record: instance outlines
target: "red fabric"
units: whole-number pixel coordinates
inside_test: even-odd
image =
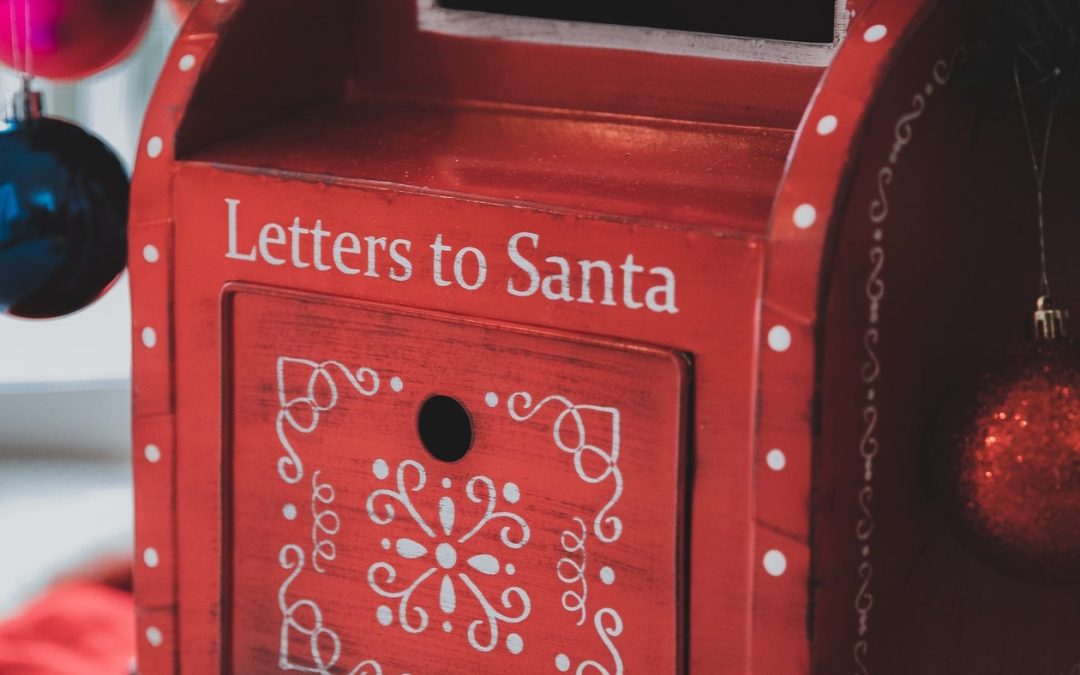
[[[0,675],[128,675],[134,662],[135,644],[135,622],[133,601],[131,594],[98,584],[84,583],[68,583],[53,588],[13,618],[0,624]]]

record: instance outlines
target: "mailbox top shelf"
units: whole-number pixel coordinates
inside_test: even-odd
[[[762,233],[793,137],[792,130],[686,122],[610,114],[593,114],[494,104],[351,100],[314,108],[224,142],[213,144],[185,159],[250,172],[303,179],[330,180],[504,203],[524,204],[583,214],[597,214],[707,229],[727,233]]]

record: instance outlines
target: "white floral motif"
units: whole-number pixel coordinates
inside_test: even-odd
[[[526,620],[531,610],[530,598],[522,588],[515,586],[506,587],[498,598],[501,608],[497,609],[470,575],[469,569],[485,577],[494,577],[503,572],[511,576],[515,571],[512,564],[503,566],[495,555],[484,552],[459,560],[459,549],[493,521],[509,521],[498,533],[502,544],[510,550],[520,549],[529,541],[530,529],[522,517],[509,511],[496,511],[498,492],[494,482],[486,476],[476,476],[467,481],[465,493],[470,502],[485,505],[484,514],[472,528],[459,536],[455,535],[457,523],[455,501],[448,495],[443,495],[438,502],[439,532],[418,513],[410,494],[422,492],[427,484],[427,474],[420,462],[405,460],[398,465],[395,475],[396,489],[381,488],[372,492],[366,503],[369,519],[382,527],[395,522],[395,503],[403,508],[423,535],[421,541],[406,537],[382,540],[383,549],[393,549],[402,560],[424,560],[428,568],[409,583],[397,584],[398,571],[393,563],[380,561],[370,565],[367,577],[370,588],[382,597],[397,601],[396,619],[404,631],[415,634],[424,632],[431,622],[428,609],[410,605],[413,594],[431,577],[441,573],[439,608],[446,615],[453,615],[459,606],[457,596],[462,587],[470,593],[483,609],[484,617],[471,621],[467,633],[468,643],[477,651],[490,652],[498,645],[500,624],[516,624]],[[395,613],[386,605],[377,609],[377,618],[381,624],[388,626],[394,622]],[[506,639],[507,650],[518,654],[523,648],[522,637],[512,632]],[[378,480],[387,480],[390,467],[381,459],[374,462],[373,471]],[[442,628],[449,632],[453,625],[447,620]],[[442,486],[447,489],[451,483],[445,478]]]

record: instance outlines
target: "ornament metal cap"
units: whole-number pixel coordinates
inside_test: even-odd
[[[1034,336],[1035,340],[1053,340],[1067,337],[1067,324],[1068,314],[1067,310],[1055,309],[1049,296],[1043,295],[1037,299],[1037,308],[1033,316]]]
[[[22,87],[12,98],[8,119],[20,123],[40,118],[43,113],[43,101],[41,92],[31,89],[31,79],[24,77]]]

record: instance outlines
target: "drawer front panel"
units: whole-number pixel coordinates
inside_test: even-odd
[[[545,672],[675,673],[681,664],[683,464],[689,375],[684,357],[672,351],[482,323],[297,294],[242,289],[227,294],[225,307],[226,475],[226,559],[223,566],[228,657],[234,672],[412,673]]]

